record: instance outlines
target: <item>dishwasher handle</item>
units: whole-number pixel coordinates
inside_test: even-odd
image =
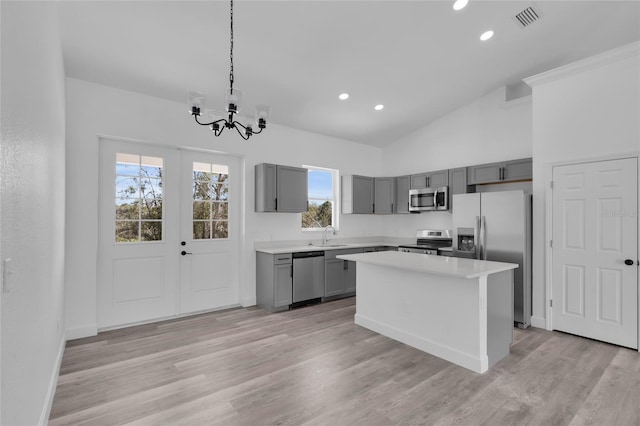
[[[293,259],[305,258],[314,257],[319,257],[324,256],[324,251],[311,251],[307,252],[301,252],[293,253],[292,256]]]

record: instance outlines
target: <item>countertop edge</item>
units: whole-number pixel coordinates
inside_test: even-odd
[[[255,248],[254,251],[269,254],[278,254],[298,252],[315,251],[345,250],[369,247],[377,247],[381,246],[398,247],[400,244],[385,242],[374,243],[368,242],[366,243],[345,243],[338,246],[327,246],[325,247],[313,245],[290,246],[269,248]]]
[[[437,275],[469,279],[475,279],[494,274],[518,268],[518,264],[502,262],[476,260],[472,259],[444,257],[423,254],[391,252],[382,252],[378,253],[348,254],[335,256],[339,259],[365,263],[374,265]],[[491,269],[469,273],[458,272],[454,269],[460,264],[470,267],[477,262],[482,262],[482,265],[490,265]],[[433,264],[438,265],[451,264],[449,271],[443,270],[433,269],[424,263],[425,260]],[[393,263],[392,257],[396,260],[403,260],[403,264]],[[396,255],[404,256],[401,258]]]

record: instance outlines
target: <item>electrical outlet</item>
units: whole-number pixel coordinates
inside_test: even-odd
[[[11,268],[11,258],[3,259],[2,270],[2,293],[9,293],[12,288],[11,276],[13,272]]]

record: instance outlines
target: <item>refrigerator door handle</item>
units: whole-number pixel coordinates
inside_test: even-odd
[[[479,235],[481,225],[480,216],[476,216],[475,220],[474,233],[475,255],[475,259],[481,259],[482,254],[481,251],[481,247],[480,233]]]
[[[480,259],[482,260],[486,260],[487,258],[486,241],[486,220],[485,216],[481,216],[480,229],[480,245],[481,255]]]

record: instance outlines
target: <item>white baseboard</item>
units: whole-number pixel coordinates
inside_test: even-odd
[[[255,297],[251,298],[241,299],[241,306],[244,307],[254,306],[257,305],[257,301]]]
[[[532,316],[531,319],[531,326],[537,328],[546,329],[546,320],[544,317]]]
[[[63,333],[61,340],[55,365],[50,378],[48,390],[41,413],[38,425],[45,426],[48,424],[48,420],[50,416],[53,403],[62,360],[66,344],[66,335]]]
[[[98,331],[97,324],[93,323],[94,324],[90,324],[79,326],[71,327],[66,329],[66,336],[67,340],[73,340],[86,337],[96,336]]]
[[[403,343],[459,365],[478,373],[482,373],[488,369],[488,357],[479,357],[433,341],[415,335],[356,313],[354,319],[356,324]]]

